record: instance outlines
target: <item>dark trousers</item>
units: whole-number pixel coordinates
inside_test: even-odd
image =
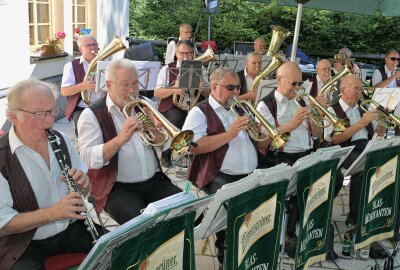
[[[66,230],[56,235],[43,240],[33,240],[27,249],[14,265],[11,269],[13,270],[40,269],[44,269],[44,262],[46,257],[52,256],[58,254],[65,253],[84,252],[88,253],[93,246],[92,243],[92,239],[86,228],[87,228],[82,221],[76,221],[69,225]],[[98,230],[99,234],[102,231]]]
[[[180,192],[183,191],[170,182],[166,176],[161,172],[157,172],[153,177],[146,181],[137,183],[120,183],[116,182],[113,187],[107,200],[105,207],[106,212],[118,223],[122,224],[141,214],[141,210],[145,208],[150,203],[154,202]]]
[[[237,181],[247,176],[249,174],[237,175],[230,175],[220,172],[211,183],[203,187],[202,189],[205,193],[210,194],[216,193],[218,189],[220,189],[223,185]],[[226,230],[222,230],[216,233],[216,238],[215,245],[218,250],[217,258],[220,263],[223,263],[224,258],[223,253],[225,249]]]

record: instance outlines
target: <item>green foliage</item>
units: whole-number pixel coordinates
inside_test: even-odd
[[[341,47],[349,47],[353,52],[366,53],[384,53],[392,48],[399,50],[400,30],[400,18],[387,18],[379,15],[367,16],[308,9],[303,9],[299,42],[299,47],[306,53],[313,54],[321,52],[328,53],[336,53]],[[293,32],[294,30],[297,8],[280,6],[275,3],[265,4],[240,0],[219,0],[218,14],[211,14],[211,39],[216,40],[220,48],[233,47],[233,41],[252,41],[257,37],[264,37],[268,45],[271,34],[270,25],[279,25]],[[131,0],[130,36],[136,38],[164,40],[171,36],[177,37],[179,33],[179,25],[185,22],[191,24],[195,29],[198,22],[199,29],[196,40],[206,40],[208,35],[207,29],[208,23],[208,14],[201,12],[201,0]],[[283,50],[293,41],[288,37],[281,48]]]

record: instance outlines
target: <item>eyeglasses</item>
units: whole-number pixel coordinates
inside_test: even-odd
[[[87,44],[81,45],[86,47],[89,48],[97,48],[98,47],[98,43],[91,43]]]
[[[388,58],[392,61],[400,61],[400,58],[392,57]]]
[[[14,109],[16,110],[31,114],[35,120],[43,120],[46,116],[47,115],[51,115],[49,116],[54,117],[59,113],[60,109],[60,108],[56,106],[56,107],[47,111],[44,111],[32,112],[21,109]]]
[[[180,51],[178,52],[182,55],[189,56],[193,54],[193,52],[180,52]]]
[[[284,77],[281,78],[284,78],[288,83],[289,81],[289,83],[292,87],[296,87],[296,86],[300,87],[302,86],[304,82],[303,81],[295,82],[297,81],[292,81]]]
[[[133,83],[118,83],[111,81],[111,83],[114,83],[112,84],[117,85],[121,87],[122,88],[126,89],[126,90],[131,88],[136,89],[138,87],[139,83],[138,81],[137,81]]]
[[[227,86],[219,84],[214,84],[217,85],[221,86],[225,88],[229,91],[234,91],[236,89],[240,91],[241,86],[240,84],[236,85],[225,85]]]

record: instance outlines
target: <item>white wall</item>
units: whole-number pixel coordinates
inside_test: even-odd
[[[101,50],[108,45],[114,37],[114,35],[119,36],[123,41],[127,48],[129,45],[125,38],[129,36],[129,0],[97,0],[97,39]],[[124,52],[120,51],[121,52],[115,54],[110,58],[115,59],[122,58]]]

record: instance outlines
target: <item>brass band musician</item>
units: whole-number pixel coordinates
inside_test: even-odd
[[[241,86],[240,93],[238,99],[249,100],[255,100],[257,96],[256,92],[251,90],[251,86],[255,78],[259,75],[262,68],[262,57],[259,53],[255,52],[249,52],[246,57],[246,64],[244,69],[238,72],[239,77]]]

